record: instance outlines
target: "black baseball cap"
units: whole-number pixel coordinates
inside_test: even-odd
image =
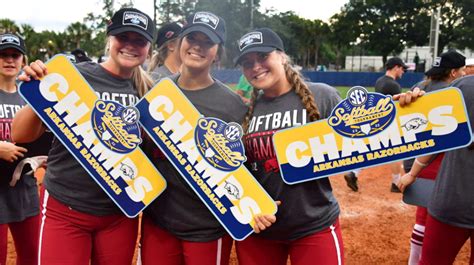
[[[148,15],[137,9],[133,8],[122,8],[115,13],[109,23],[107,27],[107,35],[112,35],[114,36],[126,32],[135,32],[145,37],[148,41],[152,42],[155,34],[155,26],[153,21]]]
[[[431,76],[443,73],[446,69],[453,69],[460,68],[466,65],[466,57],[454,50],[449,51],[441,54],[440,57],[435,58],[434,62],[433,63],[432,68],[425,73],[426,76]]]
[[[169,41],[178,37],[181,32],[182,28],[182,26],[176,22],[172,22],[164,25],[158,30],[156,43],[158,48],[160,48],[165,42]]]
[[[393,57],[388,60],[387,61],[385,65],[387,71],[395,67],[396,66],[400,66],[404,68],[404,70],[408,69],[409,68],[401,58],[397,57]]]
[[[70,54],[74,55],[76,61],[79,62],[92,61],[92,59],[91,59],[87,56],[87,52],[82,49],[78,48],[70,52],[72,53]]]
[[[11,48],[15,49],[19,51],[23,54],[25,55],[26,53],[26,47],[23,38],[15,34],[11,33],[3,33],[5,34],[0,34],[0,50]]]
[[[188,16],[186,20],[187,23],[184,27],[182,31],[181,36],[185,36],[192,32],[201,32],[207,35],[213,42],[217,44],[224,43],[226,39],[226,34],[225,23],[224,19],[214,14],[209,12],[201,11],[202,12],[197,12]]]
[[[256,52],[269,53],[276,50],[284,51],[284,47],[283,43],[281,39],[275,32],[268,28],[259,28],[247,33],[240,38],[238,43],[239,49],[239,55],[234,59],[234,63],[238,64],[241,58],[246,54],[252,52]]]

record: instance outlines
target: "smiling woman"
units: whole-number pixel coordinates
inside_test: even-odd
[[[49,154],[48,165],[44,180],[45,189],[42,190],[42,221],[40,235],[39,259],[41,264],[93,264],[128,265],[132,262],[137,234],[138,218],[129,219],[122,214],[117,206],[95,182],[60,141],[55,140]],[[149,51],[154,34],[155,26],[151,18],[139,10],[132,8],[123,8],[114,14],[107,28],[109,58],[103,63],[86,62],[75,64],[78,70],[94,89],[101,100],[115,98],[124,106],[134,105],[138,96],[142,96],[151,87],[152,81],[141,68]],[[30,142],[45,132],[44,126],[30,107],[26,107],[17,113],[13,126],[13,138],[18,142]],[[48,76],[46,65],[39,60],[24,68],[25,75],[21,76],[21,81],[30,81],[31,78],[38,79]]]
[[[155,156],[154,163],[167,180],[168,188],[147,208],[143,219],[141,240],[142,244],[141,255],[143,265],[156,264],[157,259],[162,264],[212,264],[225,265],[229,263],[229,257],[232,246],[232,240],[211,212],[194,192],[184,181],[168,160]],[[179,49],[182,63],[180,72],[170,77],[201,114],[207,117],[214,117],[227,122],[241,122],[246,111],[246,107],[238,95],[234,93],[225,85],[211,76],[211,68],[214,62],[218,61],[223,49],[224,42],[226,38],[225,22],[221,17],[209,12],[197,12],[187,17],[187,23],[180,36]]]

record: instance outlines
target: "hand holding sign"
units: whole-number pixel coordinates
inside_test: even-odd
[[[139,113],[130,106],[126,107],[114,101],[100,100],[71,62],[64,56],[56,56],[46,64],[38,61],[25,68],[25,73],[36,79],[42,79],[23,83],[20,88],[20,93],[37,114],[82,166],[126,215],[130,217],[136,216],[166,188],[166,182],[138,146],[141,141],[139,128],[137,124]],[[28,76],[23,76],[22,80],[29,80]]]
[[[390,98],[380,94],[364,92],[368,95],[361,96],[361,87],[355,87],[348,92],[348,98],[337,105],[328,119],[324,121],[319,121],[302,126],[279,131],[274,136],[274,143],[283,178],[286,183],[291,184],[307,181],[356,169],[427,154],[440,152],[468,145],[471,141],[471,133],[470,126],[462,96],[457,88],[451,88],[428,94],[418,99],[417,103],[401,108],[399,102],[391,102]],[[417,99],[423,93],[419,91],[399,95],[405,105]]]

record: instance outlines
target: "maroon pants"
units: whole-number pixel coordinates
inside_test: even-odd
[[[231,237],[227,235],[219,239],[207,242],[194,242],[182,240],[176,237],[167,231],[157,226],[148,218],[144,217],[142,221],[141,250],[141,260],[143,265],[152,265],[156,264],[165,265],[228,265],[233,241]]]
[[[324,230],[296,240],[290,241],[284,241],[270,240],[255,236],[250,236],[244,240],[236,243],[237,254],[240,265],[286,265],[289,255],[292,265],[312,265],[316,264],[335,265],[340,265],[344,264],[344,258],[342,236],[338,220],[335,224]]]
[[[16,265],[24,265],[37,264],[38,260],[38,249],[39,227],[39,215],[30,217],[20,222],[14,222],[6,224],[0,224],[0,264],[6,264],[7,246],[8,228],[10,229],[16,249]]]
[[[420,265],[449,265],[453,263],[458,253],[466,241],[470,238],[471,244],[471,255],[469,264],[474,264],[474,229],[469,229],[452,226],[441,222],[437,220],[428,214],[428,218],[426,224],[425,232],[422,251]]]
[[[40,238],[39,265],[130,265],[132,261],[134,253],[138,231],[138,218],[130,219],[121,214],[101,216],[97,216],[76,211],[59,202],[50,195],[47,191],[43,190],[41,195],[42,207],[42,217],[40,231]]]

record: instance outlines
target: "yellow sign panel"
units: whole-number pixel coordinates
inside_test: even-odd
[[[353,94],[334,108],[331,118],[280,131],[273,136],[273,140],[278,160],[284,181],[289,184],[298,183],[349,171],[354,169],[368,167],[427,154],[440,152],[465,146],[471,143],[471,130],[462,96],[459,90],[455,88],[450,88],[427,94],[407,107],[400,107],[398,102],[391,103],[387,101],[387,97],[377,93],[367,93],[360,89],[350,90]],[[351,105],[350,100],[355,103]],[[371,106],[367,107],[370,102]]]
[[[42,79],[23,83],[20,88],[20,93],[43,121],[84,168],[126,215],[130,217],[136,216],[160,194],[166,187],[166,183],[163,177],[157,170],[138,146],[141,141],[139,133],[138,120],[138,110],[130,106],[123,106],[116,102],[111,101],[99,100],[91,87],[74,66],[65,56],[56,56],[47,62],[48,74]]]
[[[240,138],[242,133],[240,126],[234,123],[227,123],[215,118],[202,116],[175,84],[172,80],[166,78],[161,81],[136,105],[140,112],[140,122],[146,131],[172,163],[186,181],[234,239],[241,240],[252,233],[254,224],[253,216],[259,214],[275,214],[277,209],[273,200],[242,164],[245,160],[243,153],[243,145]]]

